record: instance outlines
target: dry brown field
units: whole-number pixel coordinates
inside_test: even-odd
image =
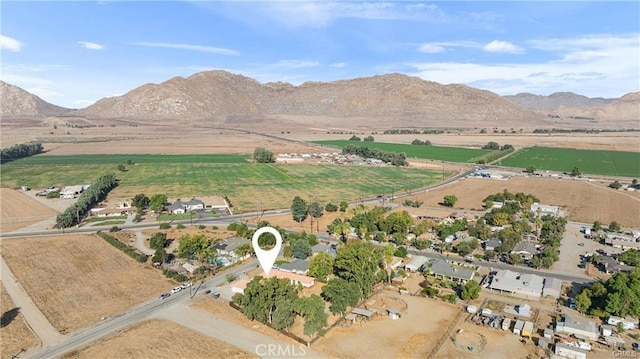
[[[436,300],[404,295],[399,298],[407,303],[408,308],[399,320],[392,320],[383,315],[375,317],[372,320],[354,324],[347,328],[338,326],[333,329],[324,337],[315,343],[313,349],[338,358],[357,358],[366,357],[389,358],[426,358],[434,348],[437,342],[446,330],[452,320],[461,307]]]
[[[591,223],[599,219],[605,225],[615,220],[624,227],[640,228],[640,198],[625,191],[615,191],[599,183],[568,180],[516,177],[512,177],[508,180],[497,180],[468,178],[447,186],[409,197],[424,202],[424,206],[438,206],[445,195],[452,194],[456,195],[458,199],[454,209],[482,209],[482,200],[491,194],[497,193],[507,189],[511,192],[518,192],[531,193],[540,199],[541,203],[560,206],[566,211],[569,219],[576,222]]]
[[[118,314],[135,305],[154,297],[171,288],[172,284],[156,268],[138,263],[95,235],[64,235],[46,237],[9,239],[2,239],[2,255],[16,277],[34,302],[40,309],[54,327],[63,333],[87,326],[100,320]]]
[[[93,343],[89,346],[62,356],[67,359],[76,358],[129,358],[150,359],[161,358],[199,358],[212,357],[233,359],[248,358],[255,358],[255,356],[224,342],[202,334],[169,321],[157,319],[153,319],[141,323],[124,331]]]
[[[11,358],[23,349],[26,350],[38,344],[39,340],[27,325],[23,315],[19,313],[9,322],[4,318],[9,311],[16,309],[15,305],[2,283],[0,283],[0,312],[2,313],[3,319],[0,331],[0,348],[1,358]]]
[[[38,202],[24,193],[6,188],[0,188],[0,232],[4,233],[14,231],[26,227],[30,225],[50,218],[56,215],[56,211]]]

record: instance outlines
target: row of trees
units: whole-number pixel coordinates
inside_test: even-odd
[[[430,146],[433,144],[428,140],[423,141],[418,139],[414,139],[411,144],[414,145],[423,145]]]
[[[361,141],[361,138],[355,135],[349,138],[349,141],[357,141],[355,142]],[[372,142],[374,141],[374,137],[370,135],[364,138],[365,143],[366,142]]]
[[[100,177],[85,190],[74,204],[67,208],[64,212],[57,215],[56,220],[56,228],[67,228],[79,223],[81,218],[96,204],[101,201],[104,200],[109,192],[118,185],[118,181],[113,173],[107,173]]]
[[[614,315],[622,317],[631,316],[636,318],[640,318],[640,267],[628,272],[617,273],[604,282],[597,282],[590,286],[583,288],[581,292],[575,297],[577,309],[583,312],[587,312],[591,315],[604,318],[610,315]]]
[[[8,148],[0,150],[0,163],[3,163],[18,159],[32,156],[42,152],[43,148],[42,143],[27,143],[25,144],[17,144]]]
[[[347,155],[356,155],[363,158],[373,158],[381,160],[385,163],[389,163],[395,166],[407,166],[406,155],[404,152],[398,153],[394,152],[390,152],[378,149],[352,145],[348,145],[342,149],[342,154]]]
[[[491,141],[482,147],[482,149],[489,150],[499,150],[501,151],[512,150],[514,149],[512,145],[508,144],[501,146],[496,142],[492,141]]]
[[[441,134],[446,132],[444,130],[436,129],[429,129],[421,131],[420,131],[416,129],[389,129],[391,130],[386,130],[382,133],[385,134]]]
[[[293,218],[296,222],[301,223],[310,215],[314,218],[318,218],[322,216],[324,212],[325,208],[317,201],[313,201],[309,203],[300,197],[299,196],[295,196],[292,202],[291,210]],[[334,210],[338,208],[330,207],[328,208]]]

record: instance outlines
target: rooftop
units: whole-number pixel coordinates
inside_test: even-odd
[[[279,269],[288,271],[292,271],[305,272],[309,270],[309,266],[310,262],[307,260],[297,259],[297,258],[292,261],[292,262],[279,265]]]
[[[496,273],[491,281],[490,288],[510,292],[522,291],[542,293],[544,278],[533,274],[523,274],[507,270],[501,270]]]
[[[475,274],[473,270],[453,266],[444,260],[440,259],[434,259],[430,268],[429,268],[432,273],[443,276],[464,280],[471,280]]]

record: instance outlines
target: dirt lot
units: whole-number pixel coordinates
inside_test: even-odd
[[[64,333],[72,331],[98,321],[103,317],[109,317],[122,312],[128,308],[158,295],[172,287],[171,283],[157,270],[148,265],[139,264],[95,235],[66,235],[34,238],[2,239],[2,255],[16,277],[35,303],[55,328]]]
[[[121,333],[96,342],[85,348],[70,353],[62,358],[160,358],[196,358],[213,357],[233,359],[246,358],[254,358],[255,356],[226,343],[191,330],[169,321],[156,319],[143,322]]]
[[[19,312],[19,308],[15,308],[15,305],[11,299],[4,286],[0,282],[0,310],[2,314],[2,322],[0,331],[0,335],[2,344],[0,348],[1,358],[11,358],[23,349],[28,349],[40,343],[37,338],[27,325],[23,316]]]
[[[424,206],[437,206],[443,199],[444,195],[453,194],[459,199],[454,208],[471,209],[481,209],[483,199],[487,196],[507,189],[511,192],[521,192],[534,194],[544,204],[561,206],[567,213],[569,220],[586,223],[593,223],[596,219],[605,224],[615,220],[624,227],[640,227],[640,199],[623,191],[615,191],[602,184],[590,182],[582,182],[570,180],[513,177],[508,180],[496,180],[468,178],[451,185],[414,196],[412,197],[424,202]]]
[[[456,327],[452,335],[457,340],[448,339],[438,353],[437,358],[444,358],[459,359],[466,358],[523,358],[536,353],[536,347],[530,339],[525,345],[520,342],[520,337],[508,331],[504,331],[480,326],[466,322],[460,322],[463,323]],[[462,328],[463,333],[456,333]]]
[[[385,316],[379,316],[367,322],[353,324],[348,328],[337,326],[315,344],[314,349],[339,358],[377,357],[382,358],[424,358],[429,354],[461,307],[440,301],[406,295],[399,297],[407,303],[408,308],[399,320],[392,320]]]
[[[4,233],[14,231],[55,216],[56,212],[52,209],[31,198],[22,192],[6,188],[0,188],[0,232]]]

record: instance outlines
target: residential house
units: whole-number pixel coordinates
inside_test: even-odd
[[[205,209],[205,205],[203,201],[197,199],[193,199],[189,201],[184,201],[178,200],[174,201],[167,209],[170,213],[175,214],[182,214],[186,213]]]
[[[484,243],[485,250],[490,250],[495,251],[497,247],[501,245],[502,243],[503,242],[499,239],[494,237],[490,238]]]
[[[299,284],[306,288],[311,287],[315,284],[315,278],[284,271],[277,269],[272,269],[266,277],[270,278],[274,277],[282,279],[289,279],[292,284],[297,285]]]
[[[637,319],[630,318],[630,317],[626,319],[614,316],[609,316],[607,320],[607,324],[616,326],[619,325],[625,330],[631,330],[637,328],[638,328],[638,324],[639,324]]]
[[[521,335],[522,331],[522,330],[524,327],[525,322],[521,320],[517,319],[519,320],[516,320],[513,330],[513,333],[516,335]]]
[[[633,270],[635,267],[620,263],[614,257],[610,256],[603,255],[600,260],[597,264],[600,270],[608,274],[614,274],[620,272]]]
[[[240,246],[251,243],[248,239],[237,237],[230,237],[217,242],[214,246],[219,255],[228,257],[234,260],[242,260],[248,258],[251,254],[247,254],[241,258],[235,251]]]
[[[533,274],[523,274],[507,270],[501,270],[494,275],[489,286],[490,289],[509,293],[515,296],[522,297],[528,299],[539,299],[542,294],[544,278]]]
[[[335,257],[337,253],[335,244],[330,245],[326,244],[316,244],[316,245],[312,247],[312,250],[313,254],[321,253],[325,253],[329,254],[334,257]]]
[[[640,250],[640,241],[630,236],[609,233],[605,239],[605,244],[611,245],[615,248],[620,248],[624,250],[630,249],[632,248]]]
[[[562,291],[562,280],[555,278],[545,278],[544,280],[542,296],[545,297],[560,298]]]
[[[556,323],[556,332],[575,336],[575,337],[580,339],[585,338],[589,340],[597,340],[598,336],[598,333],[596,325],[594,321],[583,318],[577,320],[569,316],[565,315],[561,322]]]
[[[110,217],[125,216],[134,215],[137,211],[133,208],[97,208],[91,210],[91,214],[98,217]]]
[[[525,260],[531,260],[534,255],[538,253],[538,249],[534,243],[527,241],[520,241],[514,248],[510,253],[513,254],[517,254],[521,256]]]
[[[524,325],[521,332],[521,336],[531,338],[531,336],[534,331],[534,325],[532,322],[526,321],[524,324]]]
[[[421,256],[415,256],[406,264],[405,265],[405,269],[408,271],[415,272],[421,270],[422,267],[429,261],[427,257]]]
[[[309,260],[295,259],[289,263],[284,263],[278,266],[278,269],[282,271],[304,275],[309,271],[309,264],[310,264]]]
[[[248,279],[239,279],[231,283],[231,287],[232,293],[237,293],[244,294],[244,291],[249,281]]]
[[[579,348],[575,346],[559,342],[555,344],[554,353],[558,357],[574,359],[587,359],[587,351]]]
[[[453,266],[446,261],[441,259],[435,259],[431,261],[431,265],[429,268],[429,272],[437,278],[449,279],[461,283],[465,283],[470,280],[474,279],[475,271],[473,270],[455,266]]]
[[[542,205],[536,202],[536,203],[531,204],[530,209],[530,211],[534,214],[538,214],[541,216],[547,215],[558,216],[560,213],[559,207],[555,206],[546,205]]]

